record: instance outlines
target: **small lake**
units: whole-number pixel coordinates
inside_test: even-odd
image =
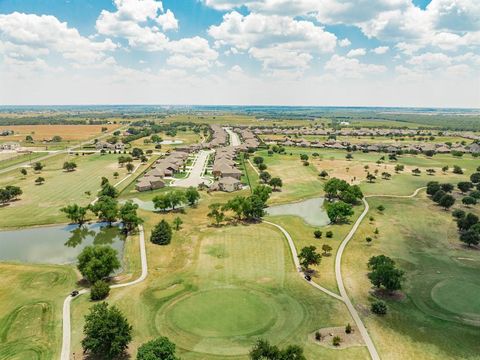
[[[119,259],[122,259],[125,237],[121,232],[120,228],[116,226],[108,227],[106,223],[94,223],[92,224],[86,224],[79,228],[78,225],[64,225],[43,227],[6,231],[0,231],[0,261],[6,261],[32,263],[55,264],[66,264],[75,263],[78,255],[87,245],[108,245],[117,250],[119,255]]]
[[[273,206],[267,208],[266,211],[267,214],[272,216],[285,215],[289,215],[301,217],[307,224],[314,226],[321,226],[328,225],[330,221],[326,212],[323,206],[324,198],[314,198],[298,202]]]

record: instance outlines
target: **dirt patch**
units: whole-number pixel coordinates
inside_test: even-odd
[[[32,136],[35,141],[49,140],[56,135],[60,136],[65,140],[86,140],[92,137],[101,135],[103,127],[108,128],[107,132],[112,131],[120,126],[112,123],[107,125],[18,125],[0,126],[0,131],[8,129],[14,131],[14,134],[2,138],[2,140],[9,141],[23,141],[27,135]]]
[[[383,289],[372,289],[370,292],[371,295],[379,299],[386,300],[401,301],[405,300],[406,296],[404,292],[398,291],[390,292],[386,291]]]
[[[345,331],[345,327],[333,327],[323,328],[316,331],[308,335],[309,341],[313,342],[318,345],[326,347],[332,349],[343,349],[356,346],[365,346],[361,335],[356,326],[352,326],[352,331],[349,335]],[[333,338],[337,336],[340,338],[340,343],[337,347],[333,345]],[[317,333],[321,334],[320,335],[320,339],[317,338]]]

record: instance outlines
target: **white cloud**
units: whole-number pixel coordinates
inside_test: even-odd
[[[96,28],[99,34],[126,39],[131,47],[138,48],[148,51],[159,51],[165,49],[168,39],[164,33],[157,27],[153,25],[149,25],[148,21],[158,20],[158,13],[163,11],[163,7],[161,1],[149,0],[115,0],[116,11],[112,12],[105,10],[102,11],[96,22]],[[172,26],[171,19],[168,19],[169,14],[166,18],[160,18],[159,26]]]
[[[0,50],[8,56],[17,57],[36,57],[52,53],[56,53],[73,62],[89,64],[99,61],[105,57],[107,52],[112,51],[117,47],[112,41],[108,39],[103,41],[94,41],[80,35],[76,29],[68,27],[67,23],[59,21],[56,17],[48,15],[39,15],[14,12],[10,14],[0,14]]]
[[[366,55],[366,50],[363,48],[356,48],[358,49],[354,49],[350,50],[347,54],[347,57],[357,57]]]
[[[357,59],[353,58],[349,58],[337,55],[333,55],[330,60],[329,59],[325,65],[325,70],[332,72],[341,77],[352,78],[361,78],[367,75],[374,74],[378,74],[386,72],[387,68],[382,65],[368,64],[362,63]]]
[[[336,45],[336,36],[324,30],[323,27],[317,26],[310,21],[296,20],[290,17],[273,15],[267,15],[251,13],[245,16],[235,11],[224,15],[222,23],[217,26],[210,26],[208,32],[216,41],[217,46],[226,46],[233,47],[239,50],[248,51],[251,56],[261,61],[265,68],[282,68],[299,66],[305,69],[315,53],[316,54],[332,52]],[[299,59],[289,59],[290,55]]]
[[[158,16],[156,20],[161,26],[163,31],[176,30],[178,30],[178,21],[175,17],[174,13],[169,9],[165,12],[165,13]]]
[[[374,53],[379,55],[384,54],[388,52],[389,48],[388,46],[380,46],[378,47],[377,47],[371,50],[373,53],[374,51]]]
[[[346,38],[339,40],[339,46],[342,47],[347,47],[351,45],[351,41],[347,38]]]

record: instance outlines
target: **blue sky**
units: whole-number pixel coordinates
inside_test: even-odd
[[[190,104],[362,105],[480,107],[480,2],[476,0],[127,0],[0,0],[0,95],[0,104],[88,104],[97,103]]]

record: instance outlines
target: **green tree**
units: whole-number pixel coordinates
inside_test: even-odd
[[[478,202],[477,201],[474,197],[470,196],[467,196],[462,199],[462,203],[467,206],[474,205]]]
[[[166,220],[162,219],[154,228],[151,233],[150,241],[155,244],[160,245],[166,245],[170,243],[172,238],[172,230],[170,226]]]
[[[262,171],[259,176],[260,180],[265,184],[266,184],[270,181],[271,177],[270,173],[266,172],[267,171]]]
[[[326,170],[322,170],[319,174],[320,177],[324,179],[325,178],[329,176],[328,172]]]
[[[470,182],[462,181],[457,184],[458,189],[463,193],[465,193],[469,191],[473,188],[473,184]]]
[[[262,163],[264,162],[264,161],[263,157],[259,156],[255,156],[253,159],[253,161],[257,166]]]
[[[168,209],[172,207],[170,198],[169,193],[164,193],[166,194],[161,194],[156,196],[152,199],[155,209],[158,209],[162,211],[166,211]]]
[[[415,176],[419,176],[421,174],[421,170],[418,168],[416,168],[412,170],[412,174]]]
[[[96,301],[105,299],[109,294],[110,290],[108,283],[102,280],[97,280],[92,286],[90,290],[90,296],[91,300]]]
[[[453,173],[458,174],[463,174],[463,171],[461,167],[457,165],[454,165],[453,168]]]
[[[61,212],[65,213],[68,219],[75,223],[81,225],[86,222],[85,221],[86,216],[88,208],[86,207],[82,207],[77,204],[73,204],[67,206],[60,209]]]
[[[118,190],[112,185],[107,181],[103,183],[103,179],[102,182],[101,189],[98,194],[99,197],[106,196],[108,197],[115,198],[118,196]]]
[[[446,193],[450,193],[454,190],[454,186],[452,184],[448,183],[445,183],[440,185],[441,190],[442,190]]]
[[[118,212],[121,220],[124,226],[125,231],[128,233],[132,232],[135,229],[141,224],[143,223],[143,220],[138,216],[137,211],[139,206],[130,200],[123,204],[120,208]]]
[[[44,167],[44,165],[43,164],[39,162],[35,162],[33,166],[34,171],[36,172],[40,172]]]
[[[36,184],[41,185],[45,182],[45,178],[41,177],[38,177],[35,181]]]
[[[215,224],[218,226],[224,219],[225,215],[223,211],[222,210],[222,204],[218,203],[214,203],[209,205],[210,212],[206,216],[214,220]]]
[[[327,209],[327,214],[329,218],[332,223],[338,223],[345,222],[347,221],[349,217],[353,215],[353,206],[342,201],[338,201],[334,203],[328,204]]]
[[[133,163],[128,163],[126,164],[126,168],[128,172],[128,173],[132,173],[135,167]]]
[[[316,247],[314,246],[308,246],[302,248],[298,256],[300,261],[300,263],[303,269],[308,270],[310,265],[319,265],[321,260],[322,255],[316,252]]]
[[[396,164],[394,169],[396,173],[398,173],[405,170],[403,169],[405,168],[404,165],[400,164]]]
[[[265,340],[259,339],[254,345],[251,350],[249,354],[251,360],[306,360],[301,347],[296,345],[289,345],[284,349],[280,349],[276,346],[271,344]]]
[[[327,244],[323,244],[322,246],[323,256],[329,256],[331,251],[332,251],[332,247],[331,246]]]
[[[455,202],[455,198],[452,195],[446,194],[442,196],[438,204],[444,208],[446,210],[453,206]]]
[[[97,245],[93,246],[88,246],[84,248],[77,258],[77,267],[82,276],[92,284],[109,276],[111,273],[120,268],[121,264],[117,256],[118,254],[116,250],[109,246],[104,246]]]
[[[85,354],[90,354],[94,357],[107,360],[112,360],[117,358],[124,353],[132,339],[132,328],[129,324],[126,318],[117,307],[113,306],[109,307],[107,303],[104,302],[94,305],[90,308],[90,312],[85,317],[85,323],[83,331],[85,336],[81,343]]]
[[[471,227],[471,228],[464,232],[460,235],[460,240],[464,243],[468,245],[470,247],[473,245],[478,245],[480,242],[480,224],[476,224]]]
[[[264,203],[266,203],[268,200],[272,191],[272,188],[268,186],[264,185],[257,185],[253,190],[252,195],[258,196],[263,202]]]
[[[275,190],[276,192],[277,188],[281,188],[283,185],[282,179],[281,179],[278,177],[272,177],[268,183],[273,189],[274,192]]]
[[[320,239],[322,236],[322,231],[318,230],[315,230],[314,232],[314,236],[316,239]]]
[[[176,217],[175,219],[174,217],[173,224],[174,228],[177,232],[180,228],[180,227],[183,223],[182,219],[180,217]]]
[[[371,312],[378,315],[385,315],[387,312],[387,306],[385,302],[380,300],[377,300],[371,304]]]
[[[480,183],[480,172],[475,172],[477,173],[473,173],[470,177],[470,180],[471,182],[477,184],[475,183]]]
[[[180,205],[186,200],[184,192],[180,190],[174,190],[169,193],[170,199],[170,203],[173,211],[176,207]]]
[[[131,152],[131,154],[133,158],[137,158],[137,159],[141,157],[144,153],[142,149],[138,148],[133,148]]]
[[[223,210],[230,211],[234,212],[237,219],[237,220],[241,220],[246,204],[246,198],[242,196],[235,196],[234,198],[230,200],[223,206]]]
[[[20,171],[23,176],[26,176],[27,174],[27,170],[24,168],[23,167]]]
[[[193,187],[189,187],[185,192],[185,197],[189,205],[193,207],[194,206],[195,206],[200,198],[200,193]]]
[[[401,289],[404,278],[404,272],[400,270],[395,267],[395,262],[391,259],[385,256],[382,255],[378,256],[371,257],[368,263],[369,267],[372,271],[368,273],[368,277],[373,285],[378,288],[384,287],[383,288],[390,292]]]
[[[117,200],[109,196],[101,196],[94,205],[90,205],[90,209],[101,221],[108,222],[110,227],[114,221],[116,221],[119,214],[118,204]]]
[[[137,355],[137,360],[181,360],[176,355],[176,345],[172,342],[166,337],[160,337],[143,344],[139,347]]]
[[[77,168],[77,164],[75,162],[71,161],[65,161],[63,165],[63,169],[69,172],[73,171]]]

